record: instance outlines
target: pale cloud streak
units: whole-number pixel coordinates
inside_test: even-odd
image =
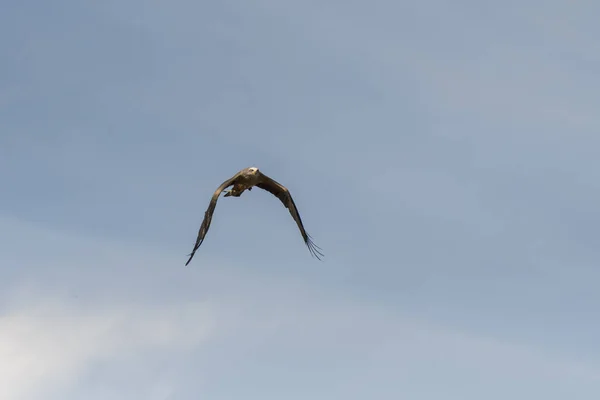
[[[487,395],[492,387],[499,399],[519,394],[510,382],[558,380],[553,391],[586,390],[598,384],[600,375],[596,365],[573,360],[530,342],[515,342],[430,321],[408,310],[360,297],[349,298],[342,290],[313,284],[303,279],[280,276],[205,262],[194,268],[174,268],[179,284],[171,287],[169,275],[161,275],[162,285],[138,282],[141,276],[170,266],[169,259],[160,251],[142,246],[104,242],[67,232],[51,231],[12,221],[11,230],[43,243],[43,238],[55,237],[46,265],[54,265],[59,276],[72,273],[79,257],[89,251],[112,256],[94,264],[95,273],[104,286],[88,292],[89,285],[78,276],[53,286],[29,280],[14,281],[10,295],[5,294],[4,315],[0,320],[0,376],[7,378],[1,394],[7,400],[75,399],[80,397],[117,400],[139,395],[154,399],[228,398],[236,393],[233,382],[242,387],[253,387],[266,399],[275,399],[288,392],[293,399],[305,397],[319,387],[324,389],[315,397],[359,399],[370,393],[401,394],[403,389],[432,396],[448,391],[464,391],[464,385],[477,375],[485,384],[475,384],[468,391],[476,396]],[[433,386],[428,381],[433,371],[446,371]],[[78,243],[83,252],[67,253],[73,243]],[[105,374],[96,376],[95,365],[104,365]],[[153,294],[162,297],[164,304],[150,300]],[[157,363],[169,368],[151,372]],[[391,381],[396,382],[397,387],[382,389]],[[84,383],[92,379],[96,385],[86,388]],[[142,287],[153,288],[151,294],[140,291]],[[109,286],[118,280],[124,281],[114,289]],[[329,383],[322,388],[324,375]]]
[[[209,310],[205,304],[199,303],[180,304],[176,306],[154,307],[130,304],[115,304],[111,306],[80,307],[74,298],[59,298],[51,296],[34,296],[31,291],[20,301],[12,302],[12,306],[0,319],[0,398],[8,400],[46,399],[66,391],[90,368],[98,362],[109,362],[117,364],[125,359],[131,358],[135,359],[165,349],[174,355],[181,351],[199,346],[210,337],[213,326]]]

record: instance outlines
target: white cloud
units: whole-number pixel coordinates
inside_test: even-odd
[[[105,307],[83,308],[60,298],[46,299],[38,297],[37,301],[28,301],[0,317],[0,398],[7,400],[25,400],[43,398],[49,393],[63,389],[74,383],[81,374],[95,362],[126,357],[140,356],[142,352],[163,349],[174,351],[197,346],[209,338],[213,325],[209,310],[203,303],[191,303],[167,307],[147,307],[128,304]]]
[[[1,400],[98,399],[194,399],[200,390],[206,398],[235,398],[255,391],[264,399],[279,398],[293,392],[297,398],[371,398],[374,387],[388,394],[432,392],[430,398],[439,398],[439,393],[462,393],[464,398],[512,398],[517,394],[516,385],[545,387],[546,393],[594,390],[600,379],[598,365],[561,354],[561,350],[530,342],[509,340],[501,332],[491,335],[462,326],[413,317],[418,313],[410,307],[371,301],[344,287],[282,275],[270,275],[249,266],[238,268],[207,262],[197,268],[177,268],[155,249],[137,248],[127,244],[102,243],[83,236],[44,230],[14,221],[4,220],[10,228],[5,237],[11,250],[1,255],[0,266],[18,258],[24,243],[41,243],[38,254],[20,268],[4,269],[23,273],[23,277],[13,280],[19,290],[11,295],[2,292],[3,315],[0,319],[0,396]],[[465,389],[475,378],[485,382],[471,389],[469,397]],[[83,263],[86,254],[100,255]],[[486,395],[494,387],[496,397]],[[433,378],[437,383],[433,389],[430,382]],[[203,298],[211,303],[198,302]]]

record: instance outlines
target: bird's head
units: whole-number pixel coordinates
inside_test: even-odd
[[[255,174],[259,172],[258,168],[254,167],[250,167],[249,169],[248,167],[248,172],[252,174]]]

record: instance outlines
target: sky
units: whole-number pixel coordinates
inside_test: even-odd
[[[598,110],[600,106],[600,3],[589,1],[535,0],[495,2],[424,0],[391,1],[175,0],[168,2],[132,0],[80,1],[4,0],[0,17],[0,234],[0,397],[4,400],[61,400],[398,399],[422,400],[595,399],[600,398],[600,291],[600,174]],[[308,231],[326,255],[322,262],[311,257],[290,215],[276,198],[261,189],[219,200],[208,235],[189,266],[184,267],[212,193],[220,183],[247,166],[255,166],[289,188]]]

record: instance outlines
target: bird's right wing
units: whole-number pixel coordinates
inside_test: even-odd
[[[239,177],[240,173],[238,173],[232,177],[221,184],[216,190],[212,196],[211,200],[207,209],[203,220],[198,232],[198,235],[192,252],[189,254],[189,258],[185,265],[187,266],[189,264],[195,253],[202,243],[210,226],[212,218],[216,205],[218,199],[220,194],[230,185],[234,184],[235,180]]]
[[[325,255],[320,251],[320,247],[313,242],[311,237],[305,230],[300,214],[288,189],[284,186],[273,179],[261,173],[261,182],[255,185],[258,187],[269,192],[278,198],[289,211],[295,221],[310,252],[313,256],[320,260]]]

